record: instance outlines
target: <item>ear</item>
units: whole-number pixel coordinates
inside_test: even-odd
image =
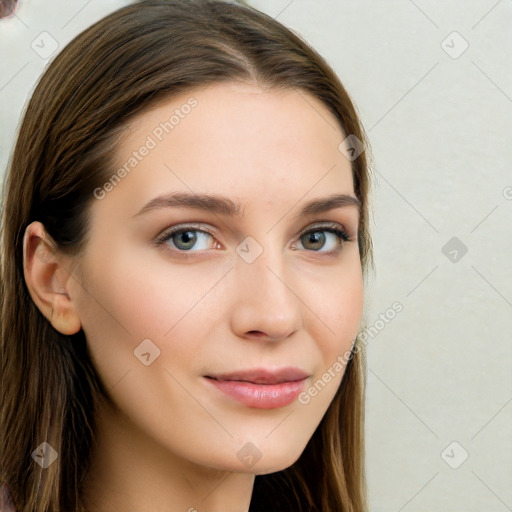
[[[54,328],[63,334],[70,335],[77,333],[81,328],[81,322],[69,293],[71,278],[69,259],[57,251],[56,245],[46,232],[42,223],[33,221],[25,230],[23,245],[23,261],[25,281],[32,299],[44,316],[50,321]]]

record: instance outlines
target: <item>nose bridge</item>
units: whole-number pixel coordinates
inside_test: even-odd
[[[293,290],[293,282],[290,282],[290,274],[287,270],[286,257],[281,246],[272,240],[272,236],[266,236],[263,244],[248,236],[236,249],[239,256],[236,261],[233,275],[236,285],[235,312],[235,320],[239,321],[238,327],[245,331],[262,331],[272,338],[278,339],[286,336],[291,332],[299,328],[301,319],[300,310],[300,302]]]
[[[241,279],[252,289],[257,293],[266,293],[270,292],[277,297],[287,297],[290,292],[285,283],[286,271],[286,264],[284,251],[271,236],[267,235],[264,238],[260,236],[260,242],[249,236],[238,246],[237,251],[239,258],[236,263],[235,268]]]
[[[244,279],[249,282],[254,293],[258,292],[261,293],[270,294],[275,299],[289,299],[290,291],[286,284],[286,272],[284,272],[284,266],[282,262],[276,262],[276,258],[269,258],[266,254],[250,265],[245,265],[241,271],[244,275]]]

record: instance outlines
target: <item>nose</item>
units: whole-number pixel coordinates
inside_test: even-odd
[[[260,256],[250,263],[241,258],[237,258],[231,277],[233,285],[230,289],[234,290],[231,300],[232,307],[231,324],[232,330],[239,336],[247,339],[273,342],[285,339],[301,328],[302,324],[301,307],[302,303],[289,269],[287,269],[283,254],[276,251],[264,250]]]

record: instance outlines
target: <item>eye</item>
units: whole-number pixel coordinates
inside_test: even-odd
[[[165,243],[171,246],[171,248],[175,249],[181,252],[197,252],[190,250],[199,243],[199,250],[204,250],[210,248],[205,245],[205,241],[208,237],[213,238],[213,234],[203,230],[198,229],[194,226],[186,226],[184,227],[175,227],[163,233],[156,241],[159,246]]]
[[[340,250],[344,242],[350,241],[349,237],[339,224],[329,224],[328,225],[318,226],[303,233],[299,239],[300,243],[307,249],[315,252],[332,253]],[[327,249],[322,251],[319,249],[324,249],[327,245]],[[326,232],[329,236],[326,236]]]

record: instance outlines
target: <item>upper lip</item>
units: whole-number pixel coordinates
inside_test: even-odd
[[[308,377],[310,375],[302,370],[292,367],[287,367],[273,370],[262,368],[258,368],[238,371],[230,373],[217,374],[213,375],[207,375],[206,377],[212,378],[217,380],[238,381],[243,381],[258,384],[277,384],[285,382],[289,382],[302,380]]]

